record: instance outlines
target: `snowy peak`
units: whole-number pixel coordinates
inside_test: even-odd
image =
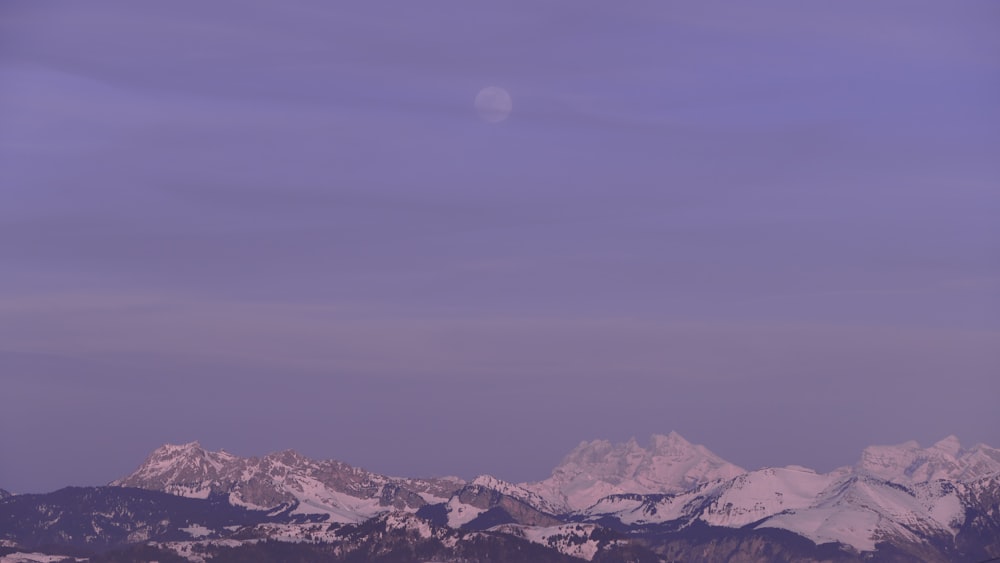
[[[682,455],[693,450],[701,450],[708,451],[702,446],[697,446],[690,443],[679,434],[672,431],[666,435],[653,434],[650,439],[650,451],[659,455]],[[633,437],[632,442],[635,442]]]
[[[206,498],[212,491],[210,483],[227,479],[236,457],[223,451],[211,452],[203,449],[197,441],[178,445],[167,444],[155,450],[134,473],[124,479],[113,482],[112,485],[152,488],[177,495],[198,498]]]
[[[964,450],[956,437],[950,436],[925,449],[913,441],[894,446],[874,446],[867,448],[856,468],[840,468],[824,475],[803,467],[767,468],[740,474],[728,479],[707,482],[683,492],[668,494],[611,494],[581,512],[591,521],[611,517],[626,525],[644,525],[670,522],[672,527],[684,527],[695,521],[725,527],[782,528],[821,543],[839,542],[863,551],[875,551],[877,542],[890,538],[917,545],[929,538],[946,543],[965,525],[969,493],[963,492],[979,483],[991,483],[1000,479],[1000,450],[983,445]],[[685,446],[675,439],[680,449],[667,456],[673,463],[694,456],[700,446]],[[617,449],[634,452],[634,446],[626,444]],[[643,482],[640,478],[632,478],[630,486]],[[613,453],[617,448],[603,448]]]
[[[711,497],[712,501],[707,507],[702,519],[711,524],[723,526],[740,527],[786,510],[807,507],[825,489],[836,479],[830,475],[824,475],[800,468],[766,468],[738,476],[719,488]]]
[[[856,469],[896,483],[917,483],[940,479],[949,479],[967,481],[1000,472],[1000,450],[981,444],[967,450],[963,449],[958,438],[952,435],[941,440],[927,448],[922,448],[916,441],[909,441],[899,445],[881,446],[870,446],[864,450]]]
[[[715,526],[735,528],[781,528],[809,538],[818,543],[839,542],[863,551],[872,551],[879,539],[890,536],[916,542],[925,537],[952,537],[965,518],[958,489],[946,480],[906,487],[868,475],[845,472],[822,474],[803,468],[791,466],[782,468],[766,468],[746,473],[726,481],[707,483],[694,490],[675,495],[619,495],[607,497],[585,511],[587,519],[596,520],[612,517],[626,525],[643,525],[672,522],[672,527],[685,527],[696,521]]]
[[[549,514],[556,514],[560,511],[558,507],[553,506],[545,499],[540,495],[520,485],[513,484],[496,478],[489,475],[480,475],[473,480],[471,485],[498,492],[502,494],[522,502],[534,509]]]
[[[854,474],[831,481],[831,485],[818,493],[807,505],[775,513],[759,524],[755,528],[782,528],[807,537],[818,543],[833,541],[850,545],[861,551],[874,551],[879,540],[891,537],[909,543],[919,544],[929,538],[946,540],[954,536],[963,522],[965,515],[956,487],[945,481],[921,484],[911,487],[906,487],[870,476]]]
[[[314,514],[332,521],[345,522],[358,522],[390,510],[415,510],[424,505],[445,500],[465,483],[451,479],[399,479],[377,474],[334,460],[316,461],[290,450],[268,454],[261,458],[242,458],[223,451],[209,451],[194,442],[180,445],[165,445],[155,450],[135,472],[111,485],[149,489],[186,497],[205,498],[213,494],[226,495],[231,505],[267,511],[282,506],[289,507],[293,514]]]
[[[984,477],[1000,475],[1000,449],[991,447],[984,444],[978,444],[965,452],[960,458],[963,465],[963,469],[959,479],[963,481],[973,481]]]
[[[653,435],[647,448],[642,446],[633,438],[624,443],[614,444],[606,440],[583,442],[565,457],[563,461],[553,472],[551,477],[541,482],[521,485],[540,495],[553,505],[568,510],[580,510],[609,495],[626,493],[649,494],[676,493],[689,490],[704,482],[731,478],[744,472],[741,468],[724,460],[703,446],[692,444],[675,432],[665,435]]]
[[[357,524],[370,521],[407,531],[427,540],[428,523],[472,532],[478,530],[506,533],[587,558],[612,537],[600,530],[611,522],[627,531],[657,529],[670,534],[702,534],[704,529],[740,529],[748,534],[775,527],[822,544],[836,541],[852,552],[877,552],[885,542],[922,549],[957,549],[971,533],[973,540],[995,538],[1000,527],[996,509],[1000,498],[1000,450],[981,444],[967,449],[951,435],[925,448],[916,442],[866,448],[857,464],[822,474],[801,466],[767,468],[746,472],[705,448],[674,433],[651,436],[646,444],[633,439],[619,443],[602,440],[580,442],[544,482],[515,484],[485,474],[468,483],[456,478],[426,479],[388,477],[334,460],[313,460],[290,449],[248,459],[222,451],[209,451],[196,442],[158,447],[135,472],[112,485],[149,489],[186,497],[213,498],[204,505],[247,507],[283,530],[307,525],[288,537],[297,540],[319,531],[361,530],[329,524]],[[914,551],[914,560],[945,560]],[[760,538],[778,542],[769,530]],[[203,529],[199,523],[181,530]],[[0,500],[6,506],[19,497]]]
[[[954,458],[958,456],[962,449],[959,439],[955,435],[950,435],[934,444],[928,449],[938,451],[947,456]]]
[[[692,490],[677,494],[663,495],[618,495],[603,499],[585,512],[590,515],[612,514],[625,524],[644,524],[666,522],[681,519],[696,519],[715,526],[741,527],[787,510],[808,507],[820,493],[829,487],[838,478],[831,474],[823,475],[802,467],[767,468],[741,474],[731,479],[706,483]]]
[[[524,491],[518,486],[513,484],[499,479],[490,475],[479,475],[469,484],[498,491],[505,494],[509,494],[516,491]]]

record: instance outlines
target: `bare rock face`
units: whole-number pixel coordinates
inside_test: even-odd
[[[976,554],[976,560],[984,560],[1000,556],[1000,495],[1000,473],[998,473],[971,481],[960,488],[960,493],[966,513],[966,517],[955,541],[963,552]],[[983,550],[983,546],[989,546]]]
[[[522,501],[494,489],[472,483],[461,489],[453,500],[484,512],[497,509],[501,510],[515,523],[532,526],[558,526],[563,522],[553,516],[542,512]]]
[[[115,486],[133,487],[161,491],[180,496],[192,498],[207,498],[211,493],[229,489],[240,477],[245,461],[224,451],[212,452],[204,450],[197,441],[180,445],[165,445],[155,450],[135,472],[124,478],[110,483]]]
[[[383,486],[380,492],[379,499],[379,505],[385,507],[390,507],[399,510],[416,510],[428,504],[426,500],[418,494],[395,483],[388,483]]]
[[[242,458],[223,451],[207,451],[196,442],[187,444],[163,446],[154,451],[140,467],[129,476],[113,482],[112,486],[133,487],[160,491],[184,497],[206,498],[212,495],[226,495],[232,505],[269,510],[285,505],[303,513],[328,514],[336,521],[359,522],[390,509],[415,510],[431,502],[441,502],[465,484],[456,478],[436,479],[403,479],[384,476],[334,460],[314,461],[291,450],[269,454],[261,458]]]

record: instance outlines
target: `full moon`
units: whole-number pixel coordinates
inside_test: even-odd
[[[512,100],[510,94],[502,88],[494,86],[489,86],[481,90],[477,95],[474,103],[475,107],[481,118],[490,123],[498,123],[504,121],[509,115],[512,109]]]

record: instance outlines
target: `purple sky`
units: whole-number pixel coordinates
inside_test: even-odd
[[[916,439],[926,444],[954,432],[966,443],[1000,444],[1000,14],[997,2],[680,3],[538,2],[356,4],[306,2],[2,3],[0,11],[0,487],[23,492],[106,482],[132,470],[150,450],[165,442],[191,441],[249,456],[287,448],[392,474],[472,476],[485,471],[510,480],[540,480],[580,440],[677,432],[748,468],[797,462],[824,470],[853,462],[864,445]],[[472,100],[489,84],[509,90],[515,107],[508,120],[493,125],[477,117]]]

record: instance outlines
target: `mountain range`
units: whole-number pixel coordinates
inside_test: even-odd
[[[203,449],[198,442],[158,447],[134,472],[103,487],[69,488],[42,495],[0,495],[0,561],[51,561],[63,555],[95,560],[224,561],[228,558],[265,560],[394,561],[429,560],[592,561],[976,561],[1000,556],[1000,450],[981,444],[965,449],[953,435],[925,448],[915,442],[866,448],[856,463],[823,474],[801,466],[771,467],[748,471],[673,433],[653,436],[645,446],[634,440],[617,444],[602,440],[582,442],[542,481],[515,484],[484,474],[469,482],[455,477],[431,478],[390,477],[333,460],[312,460],[290,450],[254,458]]]

